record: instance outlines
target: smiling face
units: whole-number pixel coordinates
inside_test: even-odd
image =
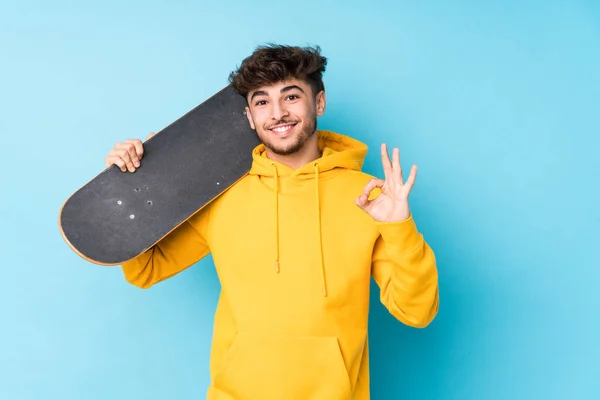
[[[325,94],[322,90],[315,96],[310,85],[304,81],[297,79],[291,79],[274,84],[260,87],[247,94],[248,104],[246,111],[251,128],[256,130],[258,137],[267,149],[267,157],[271,154],[282,156],[288,156],[306,151],[306,145],[316,147],[316,138],[315,133],[317,125],[317,117],[322,115],[325,109]]]

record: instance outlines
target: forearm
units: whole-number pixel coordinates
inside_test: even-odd
[[[438,275],[435,256],[432,250],[418,231],[411,215],[406,221],[391,223],[377,223],[381,234],[376,245],[373,260],[373,275],[380,287],[381,293],[381,301],[396,318],[405,324],[416,327],[425,327],[433,320],[437,313],[439,304]]]
[[[126,280],[133,285],[146,289],[157,283],[169,278],[189,267],[210,253],[205,234],[205,222],[186,221],[152,248],[139,256],[121,265],[122,270]]]

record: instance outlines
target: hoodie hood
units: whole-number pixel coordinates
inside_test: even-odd
[[[318,165],[319,172],[324,172],[339,168],[361,171],[368,149],[366,145],[359,141],[343,135],[329,131],[319,130],[315,133],[318,135],[318,146],[322,156],[318,159],[301,167],[296,170],[267,158],[265,146],[262,144],[256,147],[253,151],[253,163],[249,174],[266,177],[274,177],[275,173],[274,164],[276,167],[278,177],[287,176],[303,179],[310,179],[315,178],[315,172],[314,165]]]
[[[361,171],[368,149],[366,145],[359,141],[343,135],[329,131],[317,130],[318,144],[321,157],[295,170],[285,165],[270,159],[266,156],[266,150],[264,144],[257,146],[253,151],[253,163],[249,175],[257,176],[273,182],[271,186],[273,193],[274,256],[275,273],[280,273],[279,216],[279,200],[280,184],[282,179],[289,179],[292,185],[300,180],[314,179],[315,201],[314,205],[317,218],[317,223],[315,227],[315,237],[318,243],[323,296],[327,296],[326,266],[324,262],[323,251],[319,183],[319,175],[338,169]]]

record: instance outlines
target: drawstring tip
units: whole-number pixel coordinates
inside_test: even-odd
[[[275,261],[275,269],[276,273],[279,273],[280,272],[279,261]]]
[[[323,296],[326,297],[328,296],[326,287],[325,286],[324,284],[322,288],[323,292]]]

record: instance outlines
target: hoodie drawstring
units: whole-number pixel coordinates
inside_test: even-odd
[[[276,273],[280,273],[279,258],[279,229],[278,216],[279,212],[278,207],[278,173],[275,163],[271,163],[272,168],[273,166],[274,172],[275,185],[274,190],[274,222],[275,244],[275,269]]]
[[[316,183],[316,200],[317,222],[317,234],[319,253],[320,270],[322,279],[322,288],[323,294],[326,298],[328,296],[327,289],[323,251],[320,205],[319,182],[319,171],[317,162],[312,164],[315,171]],[[279,179],[277,167],[275,163],[270,163],[274,171],[274,177],[275,181],[274,188],[274,216],[275,262],[275,269],[276,273],[280,273],[280,264],[279,259],[280,255],[279,240],[279,222],[278,218],[279,210],[278,205],[279,183]]]
[[[321,270],[322,282],[323,295],[327,298],[327,289],[325,271],[323,252],[322,236],[321,221],[320,204],[319,187],[319,171],[317,163],[313,163],[316,179],[316,197],[317,219],[318,242],[319,252],[319,258]]]

